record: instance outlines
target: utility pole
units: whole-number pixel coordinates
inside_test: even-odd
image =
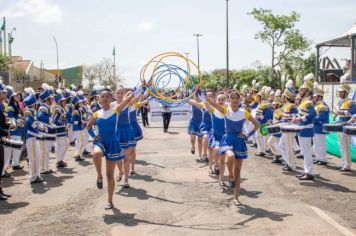
[[[200,62],[199,47],[199,37],[203,36],[202,34],[196,33],[198,34],[193,34],[193,36],[197,38],[197,51],[198,65],[199,75],[200,73]]]
[[[227,85],[229,88],[230,84],[229,66],[229,15],[228,17],[229,9],[229,4],[228,6],[229,0],[226,0],[226,73]]]

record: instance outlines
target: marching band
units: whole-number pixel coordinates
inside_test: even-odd
[[[356,106],[354,101],[348,98],[351,89],[349,85],[343,83],[339,90],[340,101],[332,113],[324,100],[324,92],[314,80],[314,76],[310,74],[304,77],[303,83],[297,91],[294,82],[288,80],[283,91],[279,90],[273,91],[268,86],[261,87],[254,79],[251,90],[245,85],[239,90],[208,91],[205,97],[198,93],[194,100],[188,101],[192,108],[192,118],[187,129],[192,144],[191,153],[195,154],[195,144],[198,137],[198,153],[201,161],[209,161],[209,173],[218,175],[220,185],[224,185],[225,156],[227,160],[230,187],[237,186],[239,180],[234,165],[242,165],[239,161],[231,162],[233,156],[241,160],[247,158],[247,152],[245,141],[257,148],[256,156],[263,157],[270,154],[273,158],[272,163],[284,163],[283,171],[296,171],[295,155],[304,157],[304,171],[296,176],[301,180],[314,180],[313,164],[320,165],[327,165],[326,152],[326,133],[337,132],[341,151],[340,171],[348,173],[351,169],[350,136],[355,134]],[[124,176],[124,187],[129,187],[128,179],[129,175],[135,175],[136,144],[142,137],[142,131],[136,120],[137,111],[148,102],[144,96],[135,96],[128,100],[132,93],[119,86],[114,92],[109,89],[95,89],[86,95],[76,87],[55,89],[45,83],[36,91],[31,88],[24,88],[24,109],[20,110],[18,95],[11,86],[5,86],[1,81],[0,86],[0,130],[1,140],[0,157],[1,177],[8,177],[7,169],[10,164],[15,171],[24,168],[20,164],[20,156],[24,147],[26,147],[29,167],[29,180],[31,184],[44,182],[42,175],[49,175],[53,173],[49,164],[50,153],[54,148],[57,168],[66,168],[67,152],[70,144],[75,147],[74,160],[78,162],[84,161],[90,152],[88,147],[89,135],[94,139],[96,148],[93,153],[98,156],[113,157],[130,157],[118,162],[119,174],[115,180],[120,181]],[[114,140],[98,139],[98,133],[112,132],[118,135],[118,146],[110,146],[112,150],[103,147]],[[97,186],[102,189],[101,161],[94,160],[98,173]],[[104,119],[110,113],[116,131],[106,129],[104,125],[108,122]],[[10,197],[0,189],[0,201]],[[329,124],[329,114],[334,114],[335,123]],[[103,112],[102,99],[110,99]],[[239,204],[238,198],[239,188],[235,193],[235,201]],[[109,195],[109,203],[112,208],[112,200]],[[313,160],[312,146],[316,155]],[[107,97],[101,98],[101,93]],[[126,106],[120,107],[125,102]]]

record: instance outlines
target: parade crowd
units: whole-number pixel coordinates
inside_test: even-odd
[[[148,125],[147,113],[149,96],[146,82],[134,89],[129,89],[119,86],[112,92],[110,88],[96,87],[89,93],[85,93],[73,85],[67,88],[56,89],[46,84],[37,89],[26,88],[20,93],[0,82],[0,133],[1,137],[0,154],[0,169],[2,178],[10,177],[7,171],[10,167],[15,171],[23,168],[20,162],[21,153],[26,150],[29,169],[29,180],[31,184],[39,184],[45,180],[44,175],[50,175],[54,172],[50,167],[50,152],[54,150],[57,168],[67,168],[67,152],[70,145],[74,146],[75,152],[72,158],[79,163],[87,157],[92,157],[97,173],[96,187],[103,189],[102,159],[105,158],[108,190],[108,204],[105,209],[112,209],[114,205],[112,199],[115,187],[115,169],[118,168],[117,182],[124,181],[123,188],[129,188],[129,175],[135,175],[136,150],[137,142],[142,138],[142,131],[137,120],[137,114],[140,109],[144,114],[144,126]],[[243,160],[248,157],[248,143],[257,149],[256,156],[261,157],[272,154],[274,163],[284,163],[283,171],[296,171],[295,158],[301,155],[304,159],[304,172],[296,176],[301,180],[314,180],[313,165],[327,165],[326,152],[326,131],[332,131],[333,128],[354,123],[356,108],[353,100],[349,100],[350,86],[343,83],[339,91],[339,103],[333,114],[337,122],[329,125],[330,109],[324,101],[324,92],[314,81],[314,76],[310,74],[305,76],[303,84],[298,90],[291,80],[286,83],[284,91],[269,88],[253,81],[251,89],[245,85],[241,88],[217,91],[207,90],[203,91],[199,90],[190,101],[192,117],[188,125],[192,154],[196,154],[196,141],[198,145],[199,161],[209,162],[209,174],[218,176],[220,186],[225,186],[225,164],[228,171],[228,186],[235,190],[234,203],[239,207],[240,177]],[[348,133],[338,132],[341,154],[340,171],[347,172],[351,170],[351,159]],[[10,196],[0,188],[0,200],[7,200]],[[162,113],[169,113],[167,106]],[[88,145],[90,138],[94,145]],[[163,132],[169,129],[166,125]],[[316,156],[313,160],[313,149]]]

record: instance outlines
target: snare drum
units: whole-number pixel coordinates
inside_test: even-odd
[[[341,123],[335,123],[331,124],[324,124],[323,127],[323,131],[326,132],[343,132],[343,124]]]
[[[267,127],[267,128],[269,134],[273,134],[280,133],[280,126],[278,125],[271,125]]]
[[[348,125],[346,126],[344,126],[343,129],[343,133],[347,135],[356,135],[356,126]]]
[[[280,129],[282,133],[297,133],[301,130],[302,130],[303,127],[302,126],[294,125],[282,125],[284,126],[280,126]]]
[[[21,150],[23,145],[23,142],[18,140],[8,139],[3,139],[2,138],[1,143],[3,146],[15,149]]]
[[[49,134],[45,133],[47,134],[43,134],[39,137],[36,138],[39,140],[54,141],[56,140],[56,135],[54,134]]]
[[[67,131],[67,130],[66,126],[56,126],[54,129],[56,134],[60,134],[68,132]]]

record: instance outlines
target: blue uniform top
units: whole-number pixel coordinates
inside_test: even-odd
[[[316,115],[314,119],[314,132],[317,134],[325,134],[327,133],[323,132],[323,124],[328,124],[329,122],[329,108],[325,102],[323,101],[318,101],[315,107]]]
[[[129,106],[126,106],[119,114],[118,120],[118,124],[119,128],[121,126],[125,126],[130,125],[130,121]]]
[[[206,130],[210,130],[212,127],[212,120],[211,115],[208,110],[204,108],[203,111],[203,123],[204,127]]]
[[[298,114],[298,110],[296,106],[294,105],[296,104],[291,103],[287,103],[281,108],[282,112],[282,119],[281,117],[282,122],[286,122],[291,120],[294,115]]]
[[[203,119],[203,113],[202,109],[200,109],[196,107],[193,105],[192,104],[192,108],[191,112],[192,112],[191,122],[198,124],[201,124]]]
[[[61,105],[56,105],[55,107],[55,111],[53,120],[55,125],[57,126],[61,126],[66,125],[66,118],[65,120],[66,113],[65,109],[60,106]]]
[[[348,98],[344,99],[341,99],[338,104],[339,111],[340,111],[344,113],[343,115],[339,115],[339,122],[347,122],[352,116],[352,115],[356,114],[356,106],[354,101]]]
[[[303,98],[303,99],[298,107],[298,114],[301,119],[302,117],[302,121],[298,123],[298,125],[303,127],[301,131],[299,132],[298,136],[303,137],[313,137],[314,135],[314,119],[316,115],[313,102],[310,99],[310,97],[305,97],[307,98]]]
[[[135,123],[138,123],[137,118],[137,111],[139,107],[139,103],[136,103],[132,106],[130,106],[130,110],[129,119],[131,124],[133,123],[137,124]]]
[[[82,111],[81,113],[80,109],[78,110],[73,110],[72,115],[72,117],[71,122],[73,131],[80,131],[84,129],[83,120]]]
[[[17,119],[21,117],[20,113],[15,111],[15,108],[13,106],[9,105],[7,108],[7,114],[9,118],[17,120]],[[10,131],[10,135],[15,136],[21,136],[21,131],[19,127],[16,127],[16,129]]]
[[[34,137],[38,137],[38,126],[36,112],[34,109],[30,108],[26,108],[25,112],[24,113],[25,119],[24,130],[25,128],[26,139]]]
[[[238,111],[234,111],[230,108],[232,107],[225,107],[224,111],[225,119],[225,130],[227,134],[237,134],[242,132],[244,123],[246,119],[249,120],[250,118],[250,113],[241,109],[236,110]]]
[[[264,101],[261,101],[256,109],[257,120],[258,120],[260,124],[265,124],[269,121],[273,119],[273,111],[269,105]]]
[[[66,104],[66,120],[67,124],[71,124],[72,118],[73,109],[73,105],[70,103],[68,104]]]
[[[217,136],[223,136],[225,133],[225,122],[224,115],[220,113],[221,112],[215,110],[212,114],[211,116],[212,118],[212,126],[213,134]]]
[[[43,124],[48,128],[48,133],[52,132],[51,131],[50,126],[51,128],[51,113],[50,108],[47,104],[43,103],[41,103],[37,113],[37,120]]]

